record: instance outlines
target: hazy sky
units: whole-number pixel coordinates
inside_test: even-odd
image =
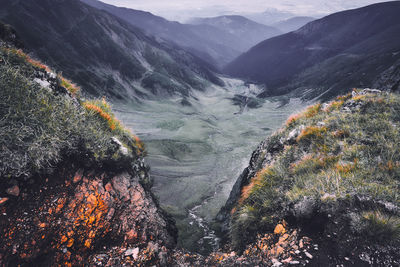
[[[299,15],[324,15],[347,9],[355,8],[379,2],[387,2],[384,0],[100,0],[110,4],[142,10],[149,11],[157,15],[163,16],[168,19],[183,20],[190,17],[203,16],[214,16],[226,14],[239,14],[261,12],[270,9],[277,9],[281,11],[287,11]]]

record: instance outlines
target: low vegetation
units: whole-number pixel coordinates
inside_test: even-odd
[[[400,205],[400,201],[398,193],[400,182],[400,96],[396,94],[354,91],[353,94],[349,94],[324,105],[318,104],[310,107],[303,113],[290,117],[285,127],[273,135],[269,140],[272,146],[276,143],[283,147],[268,166],[261,167],[249,184],[242,188],[242,195],[233,211],[233,219],[231,233],[233,243],[238,247],[244,246],[245,241],[259,233],[270,231],[278,221],[294,213],[298,213],[306,199],[317,206],[327,202],[338,203],[356,198],[373,200],[373,203],[387,203],[395,207]],[[400,218],[396,212],[373,212],[365,209],[357,218],[355,224],[364,226],[356,228],[360,235],[367,235],[374,239],[399,242]]]
[[[88,164],[95,164],[99,166],[111,161],[117,165],[123,162],[129,162],[145,151],[140,140],[123,127],[113,114],[110,106],[104,99],[85,101],[79,97],[79,87],[75,85],[63,77],[54,75],[54,82],[49,78],[42,78],[50,75],[47,67],[39,62],[32,59],[20,50],[5,48],[0,48],[0,55],[0,175],[1,179],[12,178],[20,178],[32,175],[34,173],[51,171],[58,163],[67,157],[78,156]],[[42,85],[35,80],[50,83],[47,87]],[[57,88],[64,88],[65,94],[61,94]]]

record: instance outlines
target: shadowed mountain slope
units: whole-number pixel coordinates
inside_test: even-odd
[[[141,29],[147,34],[154,36],[160,41],[165,40],[174,43],[200,57],[204,59],[211,64],[220,67],[225,65],[245,51],[233,45],[239,40],[232,35],[225,31],[209,25],[192,25],[182,24],[178,22],[169,21],[161,17],[156,16],[149,12],[113,6],[96,0],[81,0],[85,3],[94,7],[105,11],[118,17],[132,25]]]
[[[400,58],[400,19],[398,15],[400,11],[400,1],[377,4],[358,9],[346,11],[334,14],[308,24],[296,31],[267,40],[259,44],[246,53],[242,55],[225,68],[227,74],[267,84],[267,89],[264,95],[275,94],[282,94],[296,90],[303,94],[307,90],[307,97],[311,98],[328,91],[325,97],[334,96],[351,87],[365,87],[372,86],[382,73],[391,67]]]
[[[86,93],[93,95],[106,95],[116,98],[144,98],[156,95],[171,95],[176,94],[185,96],[189,95],[192,88],[201,90],[210,82],[221,83],[221,81],[209,71],[209,65],[202,60],[172,45],[166,43],[160,44],[154,39],[147,36],[140,30],[112,15],[89,6],[77,0],[64,1],[48,0],[41,1],[37,0],[15,1],[0,0],[1,10],[0,19],[13,26],[20,35],[27,48],[57,71],[62,71],[65,76],[75,81],[84,88]]]

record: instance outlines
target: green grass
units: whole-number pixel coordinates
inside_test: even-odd
[[[67,157],[77,156],[88,164],[92,164],[100,167],[107,163],[113,164],[117,167],[132,161],[144,152],[143,146],[139,139],[123,128],[112,113],[111,108],[104,100],[83,101],[74,93],[70,89],[71,95],[56,93],[51,89],[42,87],[32,80],[40,73],[45,73],[47,69],[44,65],[32,60],[19,50],[0,48],[0,178],[3,179],[28,177],[39,172],[48,172]],[[118,144],[112,140],[113,137],[118,139],[129,153],[122,153]],[[63,78],[58,78],[59,85],[67,84],[73,86]],[[90,109],[87,105],[98,106],[102,113]],[[104,119],[109,117],[110,121]]]
[[[271,137],[270,142],[271,146],[288,138],[289,133],[296,129],[300,132],[293,144],[286,143],[284,147],[274,159],[272,164],[262,169],[242,191],[242,196],[233,212],[232,237],[233,243],[239,246],[253,234],[270,230],[276,223],[287,215],[288,207],[301,202],[306,197],[319,201],[326,201],[326,196],[330,196],[330,200],[337,201],[355,196],[367,197],[379,201],[390,202],[397,206],[400,205],[398,191],[400,184],[400,95],[383,93],[376,95],[372,94],[351,96],[351,94],[341,97],[323,106],[319,104],[308,108],[304,113],[293,116],[289,119],[285,127]],[[351,104],[359,104],[359,110],[353,108],[352,112],[345,112],[342,107]]]

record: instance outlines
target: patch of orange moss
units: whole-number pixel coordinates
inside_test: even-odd
[[[85,102],[83,104],[86,109],[90,111],[94,111],[96,113],[108,123],[110,129],[113,131],[116,129],[116,124],[120,125],[119,121],[118,121],[114,118],[106,111],[101,108],[101,107],[94,104],[89,103]]]
[[[317,170],[332,166],[339,160],[339,156],[327,155],[323,153],[318,155],[314,154],[307,154],[300,160],[291,164],[290,166],[290,170],[293,174],[301,172],[305,170]]]
[[[351,98],[353,99],[351,100],[356,101],[361,101],[365,99],[366,97],[366,95],[357,95]]]
[[[295,122],[301,118],[300,114],[294,114],[290,116],[286,122],[286,126],[289,127],[295,123]]]
[[[308,107],[304,113],[303,114],[306,118],[310,118],[315,116],[320,112],[321,108],[321,104],[319,103]]]
[[[315,139],[322,138],[325,133],[327,132],[327,128],[323,126],[324,127],[314,126],[309,126],[302,130],[302,131],[298,137],[297,138],[297,142],[300,142],[301,140],[308,139]]]
[[[73,96],[77,96],[75,95],[80,91],[80,87],[73,83],[69,80],[61,76],[59,77],[61,81],[61,86],[62,86],[68,90]]]
[[[340,173],[342,175],[346,175],[350,173],[356,169],[358,165],[358,160],[356,159],[354,159],[354,162],[350,163],[343,164],[338,162],[335,167],[336,167],[336,171]]]
[[[47,66],[39,61],[32,58],[20,49],[10,48],[6,48],[6,51],[13,54],[17,56],[23,60],[27,63],[36,68],[43,70],[47,72],[52,72],[52,70]],[[60,75],[58,75],[58,77],[61,82],[61,86],[62,86],[68,90],[71,94],[71,95],[75,97],[78,93],[80,91],[80,87],[73,83],[69,80],[65,78]]]
[[[332,132],[332,136],[336,138],[345,138],[350,136],[350,132],[348,130],[344,129],[344,130],[342,129],[340,130],[339,130]]]
[[[329,103],[327,107],[326,107],[324,111],[329,112],[333,112],[331,111],[337,110],[343,106],[344,102],[344,100],[336,100],[338,101],[333,101]]]
[[[50,68],[39,61],[33,59],[28,55],[25,53],[20,49],[11,48],[6,50],[9,50],[7,51],[16,55],[34,67],[45,70],[45,71],[50,72],[51,72]]]
[[[379,164],[379,168],[382,170],[391,172],[392,171],[396,169],[400,168],[400,162],[398,161],[394,162],[391,160],[389,160],[389,161],[385,163],[381,163]]]
[[[346,101],[352,97],[352,93],[347,93],[346,95],[342,95],[337,97],[336,100],[342,101]]]
[[[241,196],[238,202],[240,206],[248,197],[249,197],[255,187],[261,185],[265,177],[271,170],[272,169],[268,166],[267,166],[256,174],[251,180],[249,184],[243,187],[241,191]]]

